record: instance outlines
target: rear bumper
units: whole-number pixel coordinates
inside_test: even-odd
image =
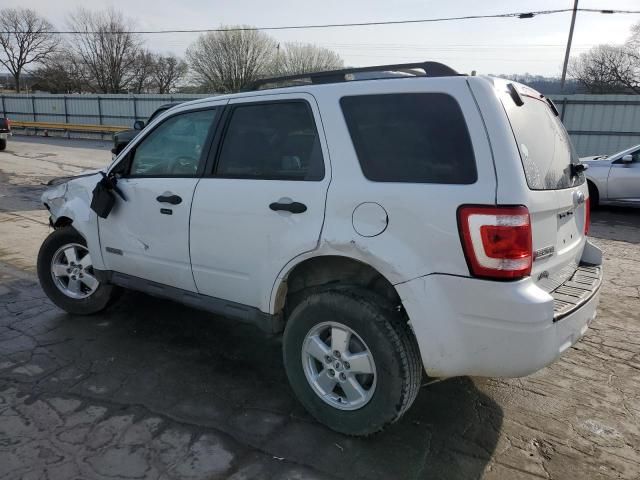
[[[428,374],[435,377],[446,377],[464,375],[500,377],[518,377],[530,374],[550,364],[583,336],[596,315],[599,298],[602,269],[598,267],[596,275],[588,293],[573,292],[581,299],[558,314],[558,303],[554,296],[538,287],[530,278],[515,282],[497,282],[465,277],[435,274],[420,278],[396,286],[409,316],[420,347],[423,363]],[[593,245],[588,243],[589,261],[598,256]],[[566,301],[569,289],[561,297]]]

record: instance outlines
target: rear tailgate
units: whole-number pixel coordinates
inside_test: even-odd
[[[579,265],[586,238],[584,231],[587,205],[583,200],[588,193],[585,185],[563,190],[539,192],[532,192],[531,197],[536,199],[528,204],[531,217],[534,258],[531,275],[536,283],[546,291],[552,291],[569,278]]]
[[[526,182],[518,202],[528,206],[531,218],[534,259],[531,277],[545,291],[553,291],[570,277],[578,266],[586,240],[585,227],[588,191],[584,175],[580,170],[578,158],[574,151],[567,133],[553,105],[538,92],[522,85],[508,83],[497,90],[508,118],[520,157],[512,160],[520,163]],[[502,180],[499,175],[499,191]]]

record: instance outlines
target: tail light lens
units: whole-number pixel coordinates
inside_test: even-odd
[[[584,232],[585,236],[588,235],[590,228],[590,210],[591,212],[590,203],[590,197],[587,197],[585,204],[585,213]]]
[[[531,272],[533,258],[531,224],[528,209],[523,206],[480,206],[470,205],[459,207],[458,212],[458,222],[463,249],[471,274],[477,277],[492,279],[515,280],[528,276]]]

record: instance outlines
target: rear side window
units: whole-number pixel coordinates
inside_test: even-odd
[[[303,101],[242,105],[234,106],[221,148],[216,172],[217,176],[233,178],[318,181],[324,179],[324,166],[319,138],[310,107]]]
[[[547,101],[536,91],[518,84],[517,91],[523,104],[518,106],[507,89],[500,93],[500,97],[510,122],[520,155],[527,183],[531,190],[553,190],[569,188],[583,183],[585,178],[583,173],[574,175],[570,164],[580,163],[560,118],[554,112]]]
[[[454,98],[449,95],[440,93],[405,93],[399,94],[371,95],[343,97],[340,103],[363,173],[368,180],[382,182],[436,183],[441,184],[470,184],[478,180],[473,149],[462,111]]]

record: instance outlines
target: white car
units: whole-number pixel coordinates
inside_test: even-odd
[[[640,205],[640,144],[611,155],[600,155],[581,158],[581,162],[589,167],[586,173],[591,201],[591,206],[595,207],[600,204]]]
[[[596,315],[602,274],[600,250],[588,241],[589,214],[587,182],[553,104],[533,89],[505,80],[460,75],[442,64],[428,63],[311,74],[311,83],[214,97],[182,104],[159,116],[119,154],[98,186],[99,173],[55,185],[42,196],[54,229],[41,248],[37,264],[41,286],[55,304],[72,313],[89,314],[107,308],[117,287],[136,289],[255,324],[272,333],[283,333],[283,364],[294,392],[311,414],[334,430],[353,435],[370,435],[398,419],[411,405],[420,389],[423,369],[429,377],[477,376],[516,377],[531,374],[554,361],[583,335]],[[410,77],[359,80],[352,75],[364,71],[413,71]]]

